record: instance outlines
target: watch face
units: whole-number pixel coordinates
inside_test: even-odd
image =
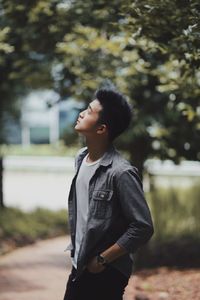
[[[103,264],[105,262],[103,257],[101,256],[99,256],[99,261]]]
[[[106,262],[104,257],[100,255],[98,255],[97,258],[98,263],[103,264],[107,263]]]
[[[97,257],[97,261],[98,263],[102,263],[102,258],[99,254]]]

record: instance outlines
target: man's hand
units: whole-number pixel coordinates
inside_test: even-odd
[[[106,267],[102,265],[99,262],[98,264],[97,257],[93,257],[95,258],[92,258],[89,262],[87,266],[88,271],[92,273],[99,273],[103,271]]]
[[[100,254],[106,259],[107,263],[109,263],[121,256],[127,253],[126,249],[125,249],[121,247],[116,243],[102,253]],[[92,273],[99,273],[103,271],[106,267],[104,266],[100,263],[98,263],[97,258],[98,257],[93,257],[89,262],[87,266],[88,271]]]

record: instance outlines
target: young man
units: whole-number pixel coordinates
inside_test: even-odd
[[[113,140],[128,128],[131,120],[131,110],[124,96],[113,90],[101,89],[96,92],[95,99],[89,104],[88,108],[80,113],[75,127],[76,131],[85,137],[87,147],[80,150],[75,161],[76,173],[71,186],[69,197],[69,222],[71,234],[71,243],[70,247],[73,267],[67,285],[64,300],[122,300],[124,290],[131,274],[133,261],[132,254],[143,244],[149,240],[153,233],[152,219],[142,189],[142,184],[138,176],[137,169],[122,157],[112,145]]]

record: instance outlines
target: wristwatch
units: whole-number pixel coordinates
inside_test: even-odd
[[[106,261],[105,257],[100,254],[98,254],[97,257],[97,262],[102,265],[105,266],[109,265],[108,264],[107,259]]]

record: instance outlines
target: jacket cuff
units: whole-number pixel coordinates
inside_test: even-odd
[[[133,246],[133,243],[130,239],[130,241],[126,239],[126,238],[122,236],[123,237],[119,238],[117,242],[115,243],[117,243],[119,247],[123,248],[129,253],[134,253],[137,249],[138,248]]]
[[[117,241],[116,243],[121,247],[125,249],[127,252],[132,253],[136,252],[138,248],[140,248],[143,244],[147,243],[149,239],[150,239],[154,232],[153,227],[149,227],[148,233],[147,231],[144,237],[138,241],[135,239],[133,242],[133,237],[128,234],[130,233],[125,232]]]

